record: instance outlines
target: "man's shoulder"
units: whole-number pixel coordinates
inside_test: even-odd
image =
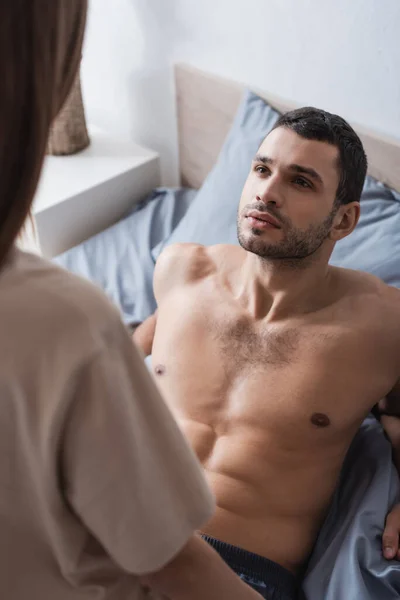
[[[379,296],[386,293],[392,289],[396,289],[390,287],[381,279],[373,274],[362,271],[338,267],[331,267],[331,268],[338,280],[349,293],[369,293],[373,295]]]
[[[192,243],[178,243],[172,244],[164,248],[157,260],[157,264],[166,263],[173,261],[185,262],[197,259],[202,256],[207,254],[209,248],[200,244]]]
[[[162,251],[157,262],[161,260],[181,260],[192,261],[207,258],[211,260],[218,257],[244,251],[238,246],[223,244],[219,244],[210,246],[206,246],[201,244],[189,242],[181,243],[171,244]]]
[[[376,312],[387,315],[386,317],[400,315],[400,290],[387,284],[377,276],[369,273],[347,269],[338,269],[338,273],[344,285],[345,294],[352,298],[364,309],[368,312]]]
[[[394,309],[395,310],[400,310],[400,290],[397,288],[386,284],[383,280],[376,276],[369,273],[361,272],[357,272],[357,282],[362,290],[368,291],[374,299],[374,303],[378,306],[385,305]]]
[[[180,243],[168,246],[160,255],[157,261],[156,268],[156,274],[160,276],[171,274],[183,276],[188,281],[201,279],[223,268],[224,264],[239,252],[244,252],[239,248],[234,246],[222,244],[211,246],[204,246],[200,244],[192,243]]]
[[[382,299],[385,304],[390,312],[398,317],[399,321],[399,327],[400,325],[400,290],[394,287],[383,283],[382,288]]]

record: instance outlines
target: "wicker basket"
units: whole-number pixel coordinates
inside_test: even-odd
[[[86,125],[85,115],[82,96],[80,77],[78,74],[70,94],[60,112],[54,122],[51,128],[48,142],[47,153],[51,155],[71,155],[83,150],[90,144],[90,141]]]

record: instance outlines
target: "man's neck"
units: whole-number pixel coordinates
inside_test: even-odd
[[[236,294],[238,299],[256,319],[265,319],[273,321],[300,314],[304,314],[318,309],[327,303],[327,292],[330,287],[331,269],[322,257],[314,257],[310,259],[285,261],[274,259],[264,259],[252,253],[248,253],[244,261]]]

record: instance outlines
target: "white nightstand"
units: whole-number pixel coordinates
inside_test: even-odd
[[[75,155],[66,157],[46,157],[43,171],[33,206],[33,211],[40,248],[43,255],[50,258],[63,252],[103,230],[121,218],[138,202],[160,184],[159,155],[153,151],[129,142],[121,141],[94,127],[89,127],[91,145],[84,151]]]

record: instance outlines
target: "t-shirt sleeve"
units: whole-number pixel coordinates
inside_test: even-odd
[[[140,356],[121,324],[120,329],[81,371],[76,380],[70,413],[66,426],[63,451],[63,478],[67,500],[79,517],[117,564],[130,573],[140,575],[157,571],[170,561],[183,547],[194,532],[210,518],[214,509],[214,502],[197,459],[185,440],[169,410],[160,395]]]

